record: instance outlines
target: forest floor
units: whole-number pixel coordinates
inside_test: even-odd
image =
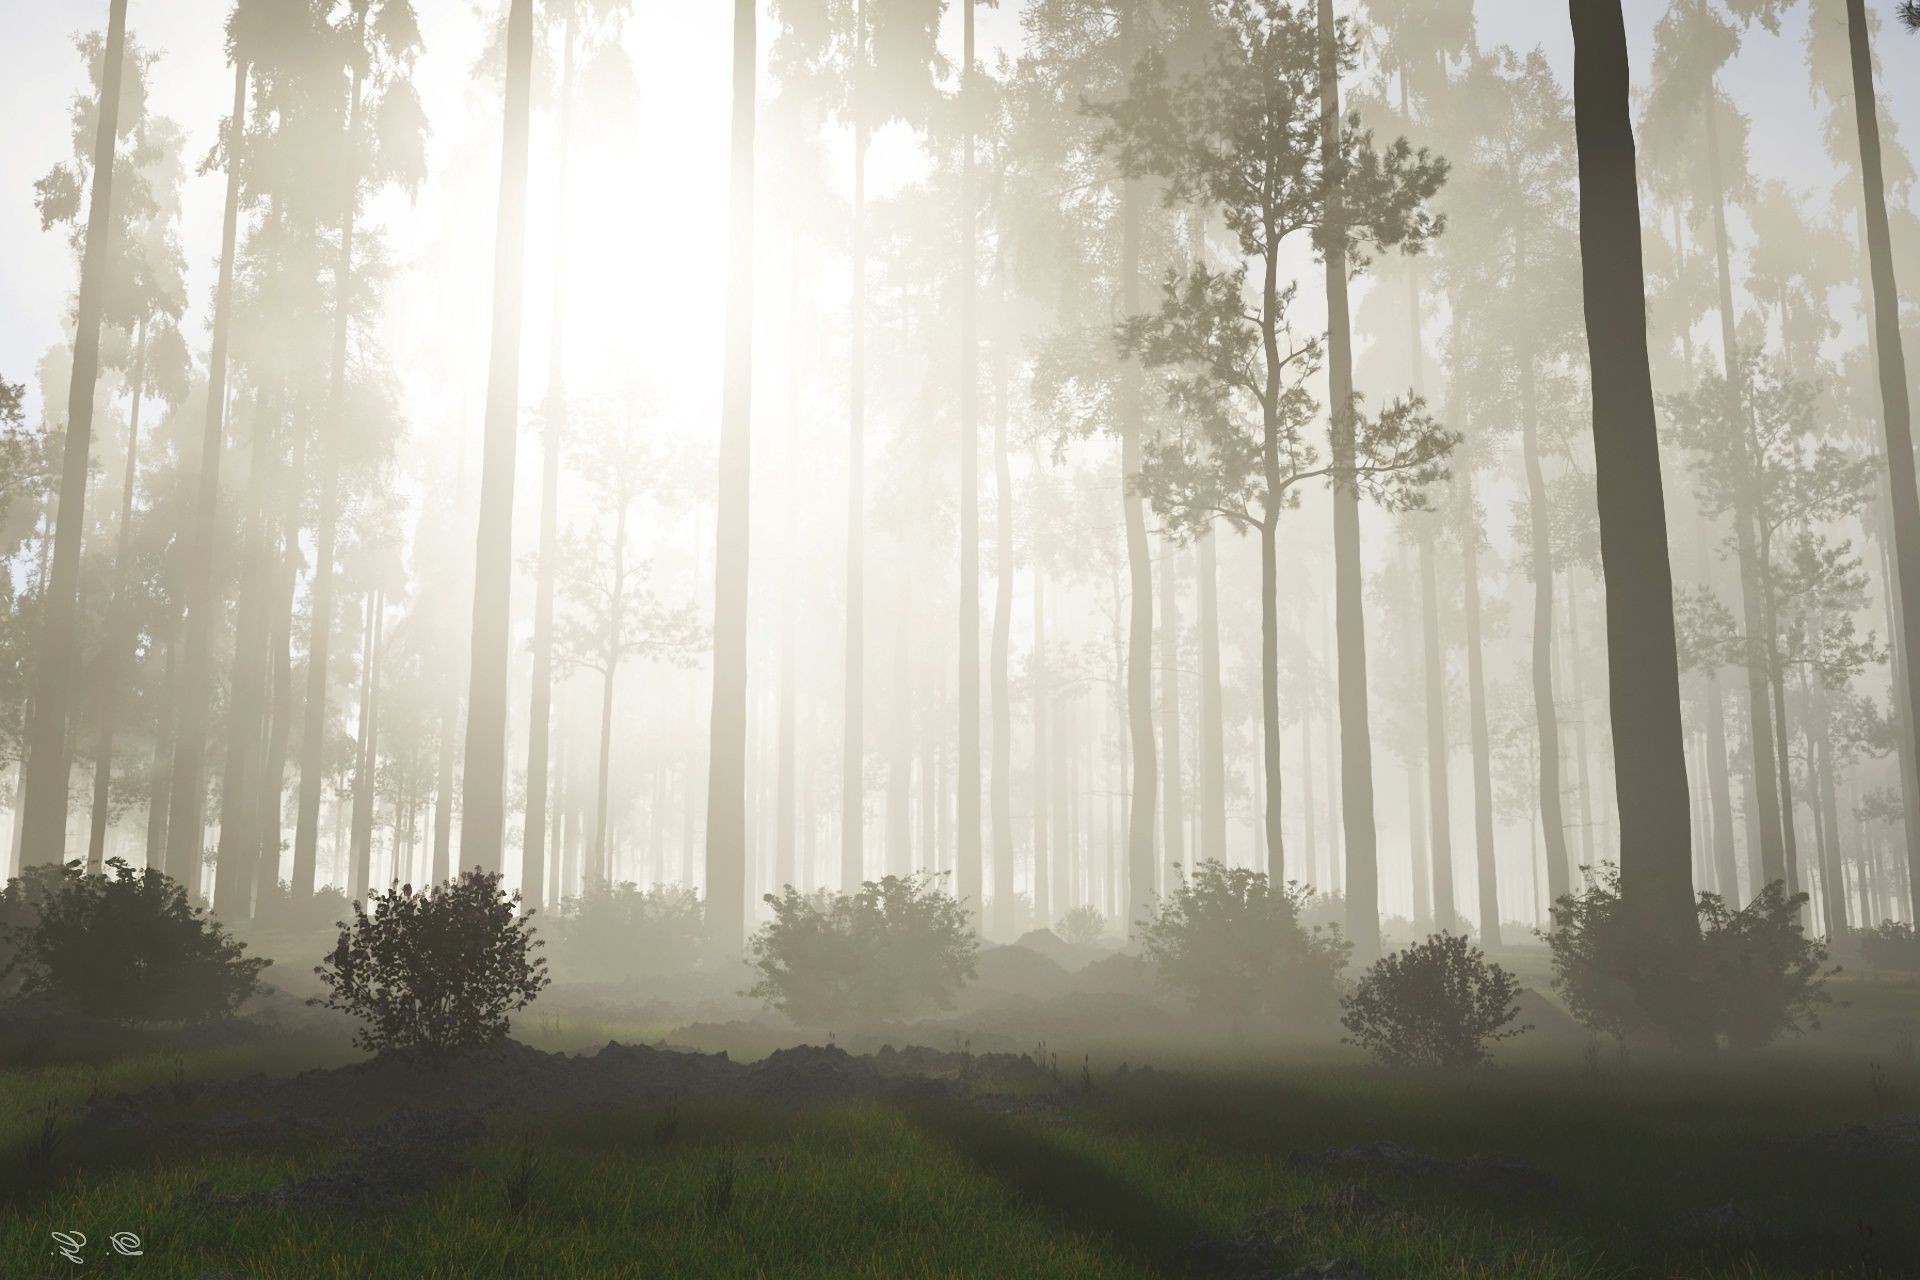
[[[444,1075],[364,1063],[333,1025],[252,1019],[214,1043],[157,1034],[135,1043],[43,1034],[0,1047],[0,1276],[261,1277],[1062,1277],[1335,1278],[1920,1276],[1920,984],[1841,976],[1824,1029],[1759,1053],[1688,1060],[1641,1046],[1622,1056],[1563,1023],[1505,1045],[1494,1070],[1459,1074],[1387,1073],[1334,1043],[1258,1047],[1157,1035],[1128,1044],[1125,1027],[1055,1050],[985,1053],[943,1028],[927,1051],[854,1055],[837,1048],[711,1053],[643,1047],[667,1032],[651,1006],[624,1023],[606,1007],[564,1001],[516,1029],[524,1042]],[[122,1256],[112,1238],[137,1235],[141,1256]],[[674,1041],[714,1041],[728,1023]]]

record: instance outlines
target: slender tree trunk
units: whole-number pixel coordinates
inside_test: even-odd
[[[1776,748],[1776,769],[1779,788],[1784,878],[1789,894],[1799,892],[1802,886],[1799,864],[1798,838],[1795,823],[1789,729],[1786,712],[1784,665],[1779,650],[1777,607],[1771,552],[1771,535],[1763,525],[1759,542],[1757,567],[1762,585],[1761,602],[1761,651],[1771,696],[1773,740]]]
[[[1214,535],[1210,527],[1197,542],[1198,554],[1199,638],[1200,660],[1199,771],[1201,821],[1200,858],[1224,861],[1226,850],[1225,756],[1222,702],[1216,561]]]
[[[279,884],[282,815],[293,706],[291,641],[302,507],[293,489],[296,478],[304,479],[304,445],[299,445],[291,469],[281,469],[278,499],[283,511],[280,547],[267,563],[272,586],[269,655],[271,665],[271,703],[264,774],[256,785],[260,875],[258,883],[270,890]]]
[[[911,819],[909,811],[911,799],[912,745],[910,634],[911,624],[909,612],[902,608],[895,613],[891,663],[893,688],[892,739],[888,768],[887,809],[887,834],[884,862],[888,874],[903,875],[911,868]]]
[[[1462,519],[1460,526],[1467,661],[1470,743],[1475,801],[1475,834],[1481,937],[1485,946],[1502,946],[1497,859],[1495,850],[1489,728],[1488,724],[1478,558],[1480,531],[1470,469],[1461,474]]]
[[[546,806],[551,725],[554,593],[558,554],[557,512],[561,446],[567,426],[566,341],[568,246],[567,215],[572,126],[576,24],[574,9],[569,8],[564,26],[560,95],[559,158],[555,185],[554,296],[549,333],[548,379],[543,429],[539,566],[537,571],[529,717],[526,809],[523,830],[522,883],[527,907],[540,908],[545,877]]]
[[[797,648],[795,604],[800,589],[791,568],[780,585],[780,634],[779,725],[777,730],[775,888],[780,889],[800,883],[796,861],[796,678]],[[797,219],[789,222],[789,276],[787,330],[788,359],[783,477],[785,486],[782,514],[785,546],[797,546],[798,530],[794,514],[799,450],[802,326],[801,226]]]
[[[1619,0],[1570,0],[1575,49],[1575,94],[1584,296],[1594,403],[1595,476],[1607,601],[1609,684],[1624,905],[1652,934],[1673,940],[1692,937],[1696,926],[1691,875],[1690,827],[1663,489],[1647,343],[1645,290],[1625,33]]]
[[[1733,508],[1748,653],[1749,728],[1758,806],[1763,883],[1785,879],[1784,826],[1780,811],[1773,721],[1770,708],[1766,664],[1754,648],[1766,633],[1762,602],[1766,570],[1759,558],[1755,521],[1756,460],[1750,453],[1752,431],[1741,381],[1726,220],[1725,194],[1720,165],[1716,93],[1708,93],[1704,108],[1709,180],[1716,196],[1712,208],[1715,241],[1724,369],[1736,428],[1732,461],[1738,477]]]
[[[1158,777],[1154,738],[1152,685],[1153,601],[1152,573],[1143,502],[1131,487],[1142,466],[1141,409],[1145,396],[1135,365],[1126,365],[1120,411],[1121,451],[1121,491],[1129,575],[1129,620],[1125,678],[1131,785],[1127,806],[1126,867],[1127,883],[1125,931],[1129,937],[1150,906],[1154,884],[1155,807],[1158,794]],[[1140,314],[1141,211],[1143,196],[1138,180],[1124,179],[1121,191],[1121,305],[1125,315]],[[1121,40],[1130,55],[1140,47],[1139,15],[1131,8],[1122,10]]]
[[[994,442],[996,481],[996,594],[990,671],[993,736],[990,805],[997,927],[1002,937],[1010,939],[1019,934],[1015,888],[1011,778],[1011,711],[1009,686],[1010,634],[1014,584],[1013,541],[1013,486],[1007,445],[1010,410],[1008,336],[1004,323],[1005,302],[1003,286],[1000,295],[1001,326],[996,336],[994,360],[996,399]],[[1004,280],[1005,260],[998,264],[997,274]]]
[[[518,413],[531,71],[533,49],[532,0],[511,0],[507,23],[503,142],[495,243],[492,330],[476,551],[461,831],[462,865],[496,873],[503,869],[507,727],[507,676],[510,657],[510,593],[512,570],[512,516]]]
[[[622,632],[626,578],[626,538],[631,497],[623,492],[615,525],[612,582],[604,663],[592,865],[592,873],[601,885],[611,884],[611,847],[608,837],[610,759],[615,677],[621,661],[624,639]],[[741,899],[744,912],[744,829],[735,847],[741,858]],[[716,942],[731,949],[730,934],[716,935]],[[741,731],[742,762],[744,766],[744,707],[743,703]],[[713,881],[708,879],[708,898],[712,901]],[[712,860],[709,856],[708,875],[712,874]]]
[[[1179,658],[1178,547],[1164,542],[1160,586],[1161,643],[1161,736],[1164,759],[1163,770],[1162,864],[1171,878],[1172,868],[1184,862],[1182,839],[1184,823],[1181,756],[1182,719]]]
[[[144,391],[147,323],[144,317],[139,323],[131,378],[132,391],[121,508],[117,533],[109,637],[102,650],[99,696],[99,740],[95,761],[87,868],[90,874],[102,871],[110,798],[117,692],[121,671],[135,644],[134,625],[127,594],[130,571],[130,546],[137,465],[141,410]]]
[[[1049,721],[1053,696],[1047,662],[1045,570],[1036,554],[1033,566],[1033,641],[1030,665],[1033,734],[1031,782],[1033,826],[1032,841],[1033,902],[1036,928],[1051,928],[1053,921],[1052,861],[1049,846],[1050,824],[1052,819]]]
[[[1259,530],[1261,554],[1261,675],[1262,787],[1261,832],[1268,874],[1274,882],[1283,884],[1287,878],[1283,826],[1283,788],[1280,767],[1280,730],[1278,684],[1277,511],[1269,511]]]
[[[714,669],[711,710],[706,852],[708,924],[716,943],[729,954],[744,942],[747,926],[746,761],[748,586],[753,274],[754,179],[756,99],[756,8],[754,0],[735,0],[726,341],[720,448],[719,494],[716,511]]]
[[[973,0],[961,0],[963,27],[963,60],[960,99],[964,119],[961,182],[960,342],[961,346],[959,402],[960,548],[958,690],[958,778],[956,892],[980,930],[988,923],[983,901],[981,792],[978,435],[978,342],[976,328],[977,282],[977,222],[974,186],[974,121],[975,37]],[[1005,910],[996,902],[993,924],[1000,925]],[[1004,890],[996,883],[996,896]]]
[[[1417,931],[1423,928],[1435,930],[1441,928],[1434,914],[1429,880],[1428,843],[1423,800],[1418,772],[1410,755],[1406,763],[1407,799],[1410,853],[1409,879],[1412,898],[1412,918]]]
[[[227,750],[221,784],[220,825],[216,856],[215,908],[232,920],[251,914],[259,849],[258,776],[265,770],[264,744],[268,671],[266,658],[271,626],[270,586],[273,538],[267,524],[268,494],[276,465],[276,425],[282,418],[278,397],[256,393],[249,451],[246,508],[241,531],[242,565],[235,623],[232,669],[227,709]]]
[[[111,210],[125,42],[127,0],[111,0],[93,159],[88,223],[83,250],[68,408],[50,576],[43,598],[22,778],[22,865],[57,864],[64,862],[70,774],[66,718],[75,656],[80,648],[77,626],[81,547],[99,357],[100,330],[109,259],[113,256]]]
[[[361,833],[364,813],[369,830],[371,824],[372,780],[368,757],[373,707],[374,672],[377,640],[376,632],[377,592],[368,591],[363,629],[359,700],[357,711],[356,751],[352,790],[353,799],[349,829],[348,894],[355,902],[364,900],[368,887],[369,867],[362,857]],[[336,830],[336,858],[338,854],[338,834]]]
[[[172,773],[173,719],[178,698],[179,663],[178,658],[180,619],[176,615],[170,619],[171,626],[163,641],[166,651],[162,680],[163,691],[154,731],[154,756],[149,777],[149,803],[145,857],[146,866],[157,869],[165,866],[170,796],[168,781]]]
[[[1827,929],[1829,939],[1839,939],[1848,931],[1847,892],[1839,829],[1828,697],[1823,684],[1817,679],[1810,682],[1812,732],[1808,736],[1808,771],[1816,778],[1814,811],[1822,829],[1821,863],[1827,902]]]
[[[1736,863],[1723,696],[1716,672],[1710,671],[1707,677],[1706,763],[1712,820],[1715,875],[1722,887],[1722,896],[1735,905],[1741,901]]]
[[[1423,520],[1419,551],[1422,591],[1423,642],[1426,672],[1427,770],[1433,906],[1435,926],[1446,931],[1457,927],[1451,850],[1445,657],[1441,642],[1433,522]]]
[[[1911,405],[1900,326],[1899,303],[1890,239],[1876,98],[1864,0],[1846,0],[1856,128],[1859,143],[1881,399],[1891,490],[1894,555],[1898,575],[1901,633],[1909,640],[1920,633],[1920,486],[1916,485],[1911,426]],[[1916,680],[1909,650],[1904,687],[1897,691],[1909,726],[1920,725],[1920,680]],[[1920,886],[1920,821],[1910,811],[1904,829],[1910,885]]]
[[[1530,346],[1520,354],[1523,444],[1527,490],[1533,583],[1532,670],[1531,683],[1539,748],[1537,778],[1550,900],[1555,902],[1570,891],[1570,862],[1566,843],[1562,793],[1560,738],[1553,677],[1553,564],[1547,496],[1538,437],[1538,415],[1534,357]],[[1526,271],[1523,229],[1517,229],[1518,276]]]
[[[1566,647],[1564,658],[1567,686],[1575,710],[1573,728],[1573,751],[1575,766],[1575,781],[1579,798],[1578,815],[1582,865],[1597,865],[1601,858],[1596,853],[1595,837],[1596,818],[1591,785],[1586,703],[1582,677],[1583,660],[1576,570],[1570,567],[1564,573],[1567,607]]]
[[[1346,866],[1346,933],[1363,961],[1380,953],[1379,894],[1367,680],[1367,664],[1356,463],[1354,394],[1347,263],[1343,238],[1338,238],[1324,255],[1328,306],[1328,362],[1332,441],[1336,616],[1343,819]],[[1323,164],[1334,178],[1328,199],[1327,226],[1344,227],[1339,192],[1341,114],[1339,92],[1337,39],[1331,0],[1318,0]]]

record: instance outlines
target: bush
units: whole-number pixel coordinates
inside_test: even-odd
[[[21,999],[39,999],[88,1016],[131,1022],[196,1022],[231,1016],[242,1001],[259,990],[258,974],[272,962],[246,956],[246,949],[202,909],[191,905],[183,887],[156,869],[135,870],[119,858],[109,860],[107,873],[85,874],[77,861],[62,868],[37,869],[7,885],[3,950],[8,955],[0,984]]]
[[[1879,925],[1859,932],[1862,955],[1866,963],[1875,969],[1920,974],[1920,937],[1913,924],[1886,920]]]
[[[1696,907],[1699,936],[1678,943],[1648,936],[1636,920],[1622,909],[1617,868],[1587,869],[1582,891],[1563,896],[1553,908],[1554,930],[1545,936],[1552,954],[1554,984],[1579,1022],[1618,1038],[1649,1030],[1660,1031],[1681,1047],[1710,1047],[1719,1041],[1737,1047],[1757,1047],[1804,1024],[1818,1028],[1818,1008],[1831,1002],[1820,967],[1828,957],[1824,947],[1804,936],[1798,918],[1807,894],[1787,896],[1780,881],[1770,884],[1744,908],[1733,910],[1716,894],[1700,893]]]
[[[1299,915],[1311,892],[1297,884],[1275,891],[1264,874],[1208,860],[1200,863],[1169,896],[1158,900],[1149,918],[1140,923],[1140,941],[1163,986],[1183,993],[1197,1010],[1230,1020],[1237,1028],[1244,1020],[1331,1016],[1337,1006],[1337,980],[1352,948],[1336,927],[1305,929]]]
[[[973,976],[978,945],[965,907],[940,889],[941,876],[921,873],[864,883],[859,893],[801,895],[789,885],[782,895],[765,895],[775,914],[751,939],[752,965],[759,976],[745,994],[763,999],[799,1024],[824,1025],[853,1020],[891,1021],[951,1007],[962,984]]]
[[[253,923],[256,929],[264,928],[302,934],[330,930],[341,925],[352,909],[351,901],[343,890],[331,885],[318,886],[311,894],[295,895],[288,881],[281,880],[271,887],[261,887],[257,892],[254,904]]]
[[[1104,935],[1106,926],[1106,916],[1092,905],[1081,905],[1068,910],[1060,919],[1057,930],[1058,935],[1063,941],[1077,945],[1093,945],[1099,942]]]
[[[1507,1028],[1520,1012],[1514,1001],[1521,984],[1500,966],[1487,964],[1483,953],[1464,936],[1444,932],[1372,964],[1351,993],[1342,999],[1342,1023],[1351,1034],[1345,1042],[1358,1045],[1383,1065],[1399,1067],[1473,1067],[1487,1061],[1489,1042],[1518,1035],[1531,1027]]]
[[[367,906],[355,902],[353,923],[340,931],[335,948],[315,970],[329,993],[308,1003],[352,1014],[369,1024],[355,1034],[355,1044],[380,1055],[411,1055],[434,1059],[497,1042],[507,1034],[510,1014],[527,1006],[547,984],[546,961],[532,953],[544,944],[531,936],[531,914],[518,913],[519,894],[510,897],[501,889],[501,876],[474,869],[449,882],[417,892],[407,884],[370,897]]]
[[[552,930],[553,964],[571,978],[625,980],[686,970],[708,956],[708,939],[702,902],[693,890],[676,885],[643,889],[629,881],[613,885],[596,885],[564,903]]]

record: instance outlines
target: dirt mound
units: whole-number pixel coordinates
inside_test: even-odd
[[[341,1161],[325,1171],[259,1191],[221,1197],[213,1196],[210,1182],[198,1184],[186,1198],[199,1208],[222,1210],[303,1207],[367,1211],[416,1193],[454,1172],[460,1153],[484,1136],[487,1126],[474,1112],[461,1108],[425,1111],[408,1106],[352,1138]]]
[[[1294,1153],[1287,1158],[1289,1168],[1319,1172],[1360,1173],[1436,1181],[1468,1191],[1514,1196],[1548,1196],[1558,1194],[1561,1185],[1549,1173],[1521,1157],[1478,1154],[1455,1158],[1442,1158],[1407,1150],[1390,1141],[1383,1140],[1359,1147]]]
[[[1899,1117],[1872,1122],[1854,1123],[1816,1133],[1801,1139],[1789,1140],[1786,1144],[1850,1158],[1902,1158],[1920,1161],[1920,1115]]]

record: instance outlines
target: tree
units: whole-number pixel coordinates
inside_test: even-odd
[[[746,765],[749,461],[750,403],[752,371],[752,310],[756,53],[754,0],[736,0],[734,25],[733,120],[725,373],[720,444],[720,485],[717,511],[713,697],[709,762],[707,844],[707,888],[714,934],[729,948],[746,933]]]
[[[1281,284],[1282,257],[1288,237],[1307,230],[1329,251],[1361,263],[1363,248],[1420,249],[1440,228],[1423,206],[1445,179],[1446,165],[1400,140],[1381,152],[1354,119],[1345,122],[1332,166],[1320,144],[1319,81],[1325,73],[1313,28],[1279,0],[1252,0],[1228,8],[1218,43],[1203,69],[1172,79],[1163,58],[1143,59],[1125,100],[1111,109],[1112,139],[1126,173],[1163,179],[1168,204],[1197,204],[1221,218],[1238,243],[1242,264],[1220,273],[1201,263],[1168,279],[1159,312],[1121,323],[1121,350],[1149,368],[1170,370],[1168,403],[1192,429],[1148,443],[1134,485],[1185,538],[1194,538],[1217,518],[1260,533],[1262,549],[1262,683],[1267,847],[1275,875],[1284,869],[1279,766],[1277,521],[1303,480],[1329,479],[1337,490],[1366,491],[1389,504],[1410,502],[1437,475],[1455,437],[1433,424],[1418,400],[1397,401],[1368,419],[1353,396],[1338,412],[1332,454],[1324,463],[1305,435],[1318,409],[1302,383],[1321,361],[1321,343],[1293,340],[1288,315],[1297,286]],[[1335,181],[1343,189],[1338,224],[1327,221]],[[1257,301],[1247,299],[1250,265],[1258,270]]]
[[[1891,494],[1900,617],[1909,646],[1920,633],[1920,484],[1915,477],[1910,401],[1900,323],[1898,294],[1891,249],[1877,105],[1864,0],[1846,0],[1856,130],[1859,146],[1873,305],[1873,325]],[[1909,651],[1904,688],[1895,692],[1905,703],[1907,731],[1920,724],[1920,681]],[[1920,840],[1915,839],[1910,819],[1908,836],[1909,884],[1920,887]],[[1911,4],[1902,9],[1902,18],[1912,26]]]
[[[1596,483],[1607,606],[1608,653],[1624,908],[1648,936],[1675,943],[1694,936],[1690,811],[1681,719],[1671,571],[1647,337],[1640,212],[1628,91],[1629,68],[1620,0],[1569,0],[1575,51],[1575,129],[1579,165],[1582,274],[1592,380]]]
[[[51,571],[43,609],[23,775],[22,858],[28,863],[63,863],[70,768],[67,735],[68,702],[78,638],[79,569],[103,308],[112,249],[112,197],[126,42],[126,0],[111,0],[92,164],[87,231],[75,319],[75,345]]]
[[[479,508],[462,809],[462,863],[493,873],[501,870],[505,812],[509,599],[512,568],[512,515],[517,424],[532,55],[532,0],[509,0],[504,118],[493,280],[492,332]]]
[[[197,464],[197,482],[183,593],[179,684],[177,690],[164,871],[189,886],[198,885],[204,830],[205,777],[203,772],[214,643],[214,615],[219,609],[213,570],[218,538],[221,457],[225,440],[228,364],[236,248],[246,135],[247,86],[254,47],[268,35],[266,21],[252,4],[239,3],[228,21],[228,57],[234,68],[233,105],[223,131],[219,155],[227,170],[220,264],[216,288],[206,396],[206,415]]]
[[[345,127],[339,143],[342,153],[337,252],[333,268],[333,321],[327,429],[319,444],[321,478],[315,524],[315,555],[309,583],[311,615],[299,766],[300,777],[291,882],[296,898],[313,892],[323,784],[331,642],[335,621],[335,564],[340,501],[341,435],[345,432],[350,390],[348,355],[354,289],[356,224],[363,206],[383,185],[396,184],[417,191],[422,175],[424,122],[409,74],[420,49],[420,36],[411,0],[354,0],[351,6]]]

